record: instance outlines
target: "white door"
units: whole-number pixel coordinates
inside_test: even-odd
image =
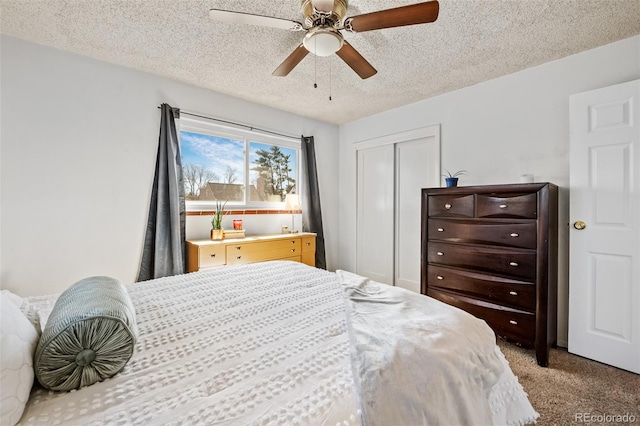
[[[440,181],[440,149],[439,126],[436,125],[361,142],[355,145],[357,156],[356,273],[387,284],[400,286],[416,292],[420,292],[420,242],[421,188],[438,186]]]
[[[357,151],[357,244],[356,273],[382,283],[393,284],[394,249],[393,245],[394,231],[394,149],[392,144]]]
[[[569,335],[568,348],[570,352],[640,374],[640,120],[640,80],[630,82],[575,95],[570,98],[570,256]]]
[[[439,144],[433,143],[433,137],[429,137],[395,144],[396,182],[396,222],[395,285],[415,292],[420,293],[421,219],[421,189],[431,187],[438,186],[440,181],[439,168],[433,166],[434,162],[429,159],[439,159]]]

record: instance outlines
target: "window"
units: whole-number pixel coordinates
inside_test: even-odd
[[[180,120],[180,137],[185,194],[188,210],[213,208],[215,201],[227,201],[227,206],[281,208],[286,194],[295,192],[299,174],[298,165],[300,143],[292,140],[264,135],[183,117]]]

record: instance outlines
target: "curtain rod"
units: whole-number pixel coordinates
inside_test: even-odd
[[[178,113],[178,119],[181,113],[182,114],[205,119],[219,122],[247,128],[251,131],[257,131],[287,138],[294,139],[300,141],[301,137],[293,136],[271,131],[252,126],[216,118],[197,114],[184,111],[179,108],[173,108],[172,106],[173,111]],[[158,109],[162,108],[158,105]]]

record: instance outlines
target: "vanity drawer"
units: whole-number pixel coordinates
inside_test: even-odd
[[[198,251],[199,263],[200,268],[204,268],[218,266],[222,266],[226,264],[225,255],[225,247],[221,245],[211,245],[207,246],[201,246]]]
[[[537,216],[537,194],[535,193],[520,195],[491,195],[477,194],[477,217],[502,217],[525,218],[535,219]]]
[[[429,196],[428,200],[429,206],[429,211],[428,213],[430,217],[474,217],[474,195],[468,195],[457,196],[453,195],[438,195],[436,196]]]
[[[460,308],[485,321],[494,331],[497,335],[505,337],[526,346],[533,346],[535,339],[535,315],[530,313],[520,311],[506,308],[501,306],[472,299],[465,296],[429,288],[427,295],[446,303]]]
[[[252,242],[232,244],[227,245],[227,255],[232,256],[235,254],[246,254],[263,251],[271,251],[291,249],[296,250],[290,255],[293,256],[299,254],[302,247],[301,238],[290,238],[292,239],[273,240],[275,241]]]
[[[480,244],[485,244],[526,248],[535,249],[537,242],[537,223],[534,221],[509,222],[490,220],[466,220],[428,219],[429,240],[441,240],[454,242]]]
[[[316,248],[316,237],[314,236],[312,237],[303,237],[301,241],[302,247],[302,252],[315,252]]]
[[[428,263],[461,268],[468,268],[479,271],[483,271],[521,278],[534,280],[536,276],[536,251],[512,248],[495,248],[487,246],[478,246],[433,242],[429,243],[427,255]]]
[[[227,265],[258,262],[300,256],[302,247],[301,238],[292,238],[290,239],[284,239],[280,240],[232,244],[226,246]]]
[[[535,310],[535,283],[516,280],[463,270],[433,265],[428,265],[428,280],[431,288],[435,287],[467,294],[471,297],[485,300],[494,303],[532,312]]]

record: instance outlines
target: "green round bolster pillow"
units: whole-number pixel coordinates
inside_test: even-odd
[[[62,293],[56,302],[43,331],[36,350],[34,364],[36,377],[43,387],[57,391],[67,391],[87,386],[111,377],[122,370],[133,354],[138,331],[135,320],[135,310],[125,287],[118,280],[108,277],[89,277],[78,282]]]

